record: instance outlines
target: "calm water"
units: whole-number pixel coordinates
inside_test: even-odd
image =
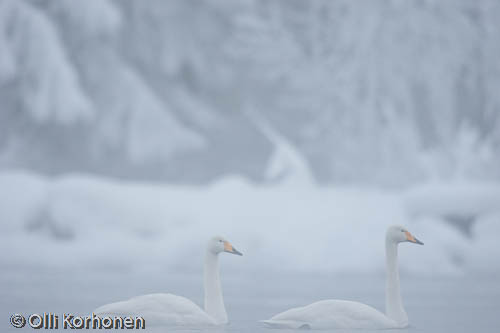
[[[12,267],[4,267],[1,274],[0,305],[2,316],[1,331],[16,332],[34,331],[32,328],[16,329],[10,326],[9,319],[12,313],[30,314],[43,312],[87,314],[100,305],[138,295],[155,292],[170,292],[187,297],[202,305],[203,290],[200,273],[182,275],[155,272],[104,271],[97,269],[93,271],[51,271],[42,269],[30,270]],[[243,332],[281,332],[262,327],[257,321],[292,307],[303,305],[322,299],[334,298],[360,301],[384,310],[384,276],[333,276],[317,274],[306,275],[288,274],[243,274],[221,272],[226,305],[231,324],[226,327],[208,331]],[[411,328],[391,331],[428,332],[497,332],[500,325],[500,283],[497,277],[459,277],[419,278],[403,275],[401,279],[404,304],[410,319]],[[154,332],[172,332],[172,329],[155,329]],[[347,332],[342,329],[335,332]]]

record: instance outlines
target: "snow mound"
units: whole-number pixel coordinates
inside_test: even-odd
[[[500,188],[497,184],[485,183],[471,183],[463,182],[461,183],[432,183],[416,187],[406,193],[406,207],[411,214],[418,215],[474,215],[485,214],[495,212],[500,212]]]
[[[200,270],[205,240],[215,234],[222,234],[244,253],[245,264],[234,268],[242,271],[285,270],[297,272],[380,273],[384,272],[384,236],[386,227],[393,224],[404,224],[426,245],[400,244],[400,263],[403,274],[407,272],[430,275],[443,274],[461,274],[469,272],[500,272],[500,266],[483,253],[500,252],[496,238],[499,215],[492,213],[481,215],[472,227],[474,237],[469,237],[439,216],[427,216],[411,217],[406,210],[414,192],[398,193],[349,188],[340,189],[311,187],[294,189],[288,185],[257,186],[240,177],[229,177],[205,187],[178,186],[125,182],[80,175],[71,175],[53,180],[26,173],[2,172],[0,176],[0,219],[4,226],[0,241],[0,265],[54,265],[86,267],[102,269],[154,267],[159,263],[173,270]],[[224,260],[235,260],[230,256],[224,256]],[[439,197],[434,199],[434,205],[438,205]],[[445,203],[443,209],[452,209]]]

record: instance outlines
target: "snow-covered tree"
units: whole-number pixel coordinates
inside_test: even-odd
[[[229,173],[239,173],[264,182],[269,159],[279,146],[244,113],[248,107],[258,109],[264,123],[282,138],[304,163],[319,182],[376,184],[398,186],[432,178],[472,177],[498,180],[500,159],[500,65],[499,61],[500,5],[497,0],[414,0],[404,1],[382,0],[253,0],[231,1],[223,0],[123,1],[99,0],[0,0],[0,167],[28,167],[47,172],[88,171],[121,176],[204,182]]]
[[[164,103],[151,89],[134,67],[129,65],[119,53],[116,41],[122,25],[122,12],[110,1],[93,0],[84,2],[60,1],[6,1],[2,3],[1,14],[8,19],[2,22],[3,30],[0,39],[6,39],[5,60],[0,62],[5,64],[4,95],[3,112],[6,140],[3,160],[8,164],[15,158],[20,165],[35,163],[49,171],[55,171],[50,164],[52,158],[64,168],[80,168],[98,171],[116,172],[116,168],[121,167],[126,170],[127,164],[140,165],[155,163],[165,163],[175,153],[202,147],[204,140],[200,135],[188,129],[177,119],[168,103]],[[30,150],[40,150],[49,155],[56,148],[60,155],[48,158],[37,154],[30,154]],[[20,118],[29,120],[21,124],[24,128],[12,127]],[[33,142],[29,132],[41,136],[39,142]],[[8,73],[9,68],[15,68],[15,75]],[[72,160],[75,165],[65,165]],[[53,135],[45,134],[52,129]],[[16,59],[12,65],[10,59]],[[64,161],[57,161],[62,156]]]
[[[495,55],[499,49],[499,42],[485,43],[487,36],[498,29],[493,17],[498,19],[500,11],[489,1],[333,1],[264,1],[254,0],[235,19],[238,29],[227,50],[239,59],[245,58],[252,69],[250,80],[269,86],[270,80],[280,87],[274,90],[273,104],[267,104],[267,113],[306,153],[316,166],[325,165],[316,170],[333,181],[371,182],[395,185],[428,178],[430,169],[442,168],[441,158],[422,166],[420,155],[438,149],[442,156],[458,154],[456,145],[462,141],[464,128],[484,135],[477,144],[477,150],[468,150],[470,161],[478,158],[481,151],[494,146],[494,136],[490,126],[498,122],[500,104],[494,102],[496,112],[488,104],[498,96],[488,89],[496,90],[498,77],[497,64],[490,57],[485,71],[484,59]],[[498,156],[491,155],[490,166],[498,162]],[[286,122],[290,119],[302,119],[287,127]],[[465,163],[464,159],[456,157],[455,163]],[[495,173],[492,167],[483,175]],[[465,168],[452,164],[449,168]]]

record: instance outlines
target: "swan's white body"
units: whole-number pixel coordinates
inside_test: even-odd
[[[134,316],[140,316],[144,318],[148,326],[206,326],[217,325],[217,322],[198,306],[187,298],[171,294],[158,293],[134,297],[128,300],[104,305],[96,309],[94,313],[100,317],[107,316]]]
[[[408,318],[402,304],[400,293],[399,275],[397,267],[397,243],[404,241],[410,241],[415,243],[422,244],[401,226],[393,226],[388,229],[386,236],[386,260],[387,272],[386,295],[386,315],[370,306],[356,302],[340,300],[326,300],[313,303],[307,306],[294,308],[278,314],[267,320],[261,321],[268,326],[274,328],[290,328],[295,329],[299,328],[320,329],[379,329],[402,328],[408,326]],[[404,233],[404,237],[399,233]]]
[[[381,329],[398,327],[395,321],[392,320],[379,311],[367,305],[356,302],[341,300],[323,300],[311,304],[307,306],[295,308],[286,311],[276,315],[269,320],[261,321],[268,326],[274,328],[288,328],[297,329],[301,328],[318,329],[347,328],[372,329]]]
[[[228,319],[224,304],[219,275],[218,256],[219,252],[226,252],[241,255],[231,244],[220,237],[214,237],[209,243],[206,251],[204,277],[205,299],[205,311],[187,298],[171,294],[152,294],[134,297],[128,300],[104,305],[94,310],[94,314],[101,317],[106,316],[130,316],[134,317],[139,316],[144,317],[147,326],[177,326],[198,327],[220,325],[228,323]]]

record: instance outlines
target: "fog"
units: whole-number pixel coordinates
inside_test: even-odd
[[[346,299],[362,302],[384,311],[385,233],[388,225],[403,225],[426,245],[400,244],[401,291],[412,330],[431,332],[491,331],[499,325],[500,289],[500,93],[500,2],[493,0],[378,0],[374,1],[322,0],[206,0],[119,0],[0,0],[0,304],[4,330],[17,330],[6,321],[10,315],[53,311],[85,314],[104,304],[152,292],[168,292],[186,297],[203,306],[203,262],[206,240],[215,234],[228,238],[245,256],[221,256],[221,278],[230,324],[225,331],[268,331],[257,320],[268,319],[276,313],[323,299]]]

